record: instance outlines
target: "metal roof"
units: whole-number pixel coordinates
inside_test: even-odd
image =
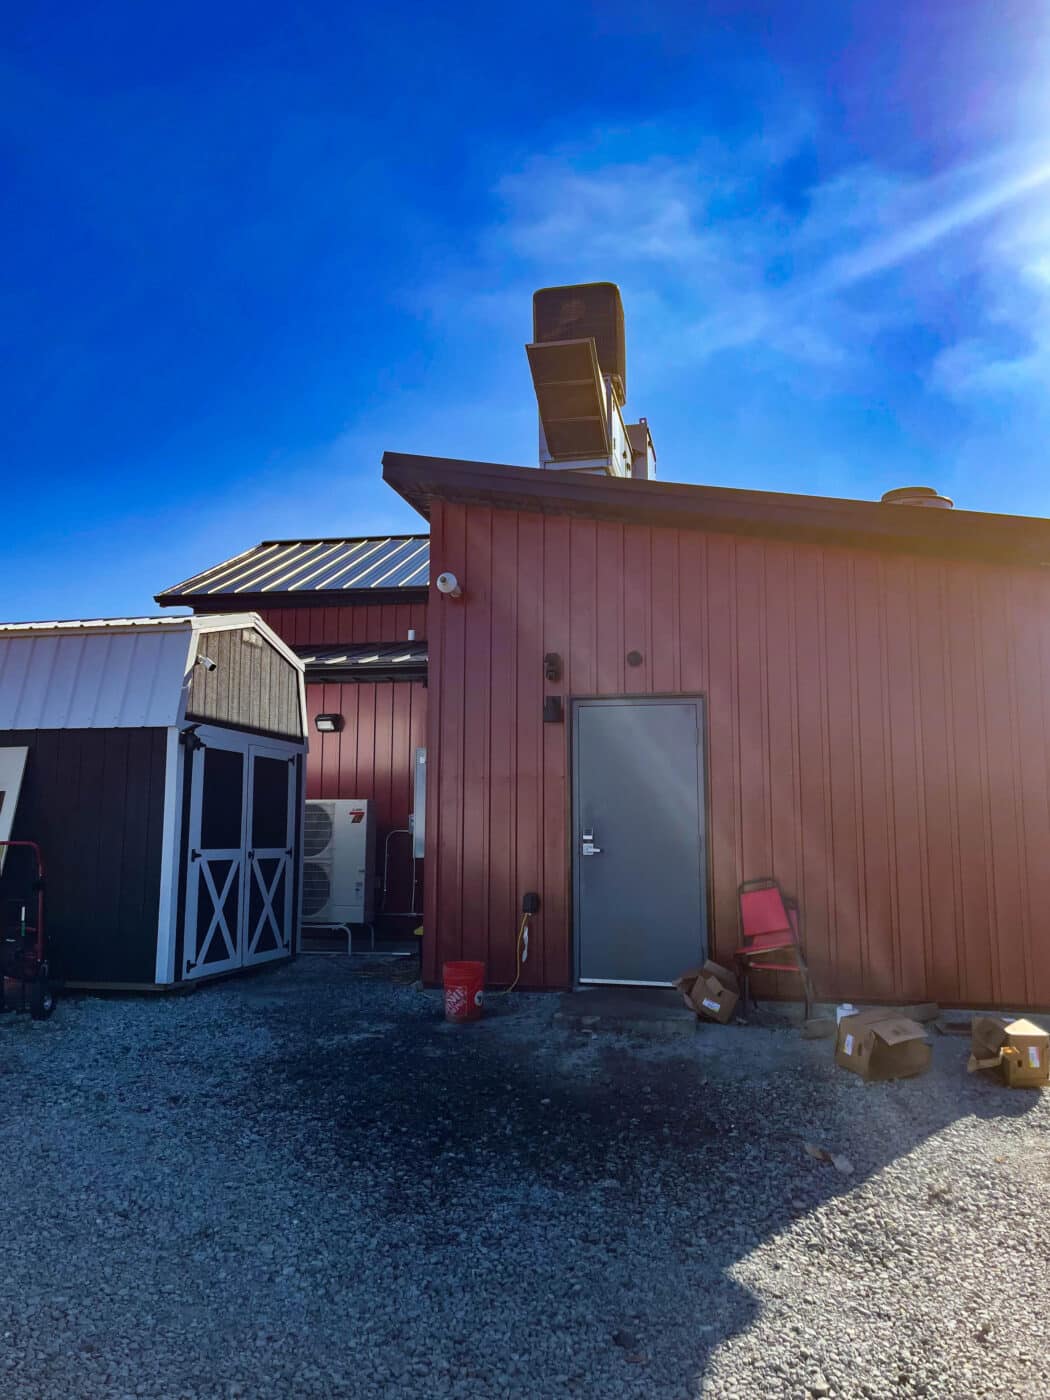
[[[71,631],[82,633],[98,631],[127,630],[159,626],[191,628],[196,620],[190,616],[168,616],[70,620],[38,621],[12,623],[0,623],[0,635],[33,632],[48,632]]]
[[[426,518],[434,500],[539,514],[620,521],[626,524],[776,538],[941,558],[972,558],[1018,566],[1050,567],[1050,519],[951,509],[928,509],[870,501],[609,477],[572,471],[550,471],[499,464],[386,452],[383,456],[383,479]]]
[[[300,659],[306,668],[309,679],[315,680],[325,673],[357,673],[366,678],[377,673],[422,671],[426,669],[428,658],[427,644],[424,640],[389,644],[364,643],[347,646],[322,648],[302,646],[297,649]]]
[[[185,627],[83,629],[64,627],[5,628],[0,633],[0,730],[141,727],[160,727],[177,724],[194,633]]]
[[[301,674],[304,666],[294,652],[255,614],[248,612],[201,617],[181,616],[0,623],[0,730],[148,727],[167,727],[182,722],[190,672],[195,662],[200,637],[217,632],[251,629],[259,633]]]
[[[158,601],[169,603],[185,599],[292,593],[341,593],[354,590],[426,589],[429,581],[429,535],[418,535],[265,541],[243,553],[157,594]]]

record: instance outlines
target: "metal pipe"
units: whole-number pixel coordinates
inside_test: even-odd
[[[413,877],[411,901],[411,908],[403,911],[391,911],[387,909],[390,844],[392,837],[406,835],[413,839],[414,833],[408,828],[394,829],[387,833],[384,844],[384,858],[382,892],[382,912],[387,917],[418,917],[421,911],[416,908],[415,902],[418,885],[418,859],[413,853],[412,862],[412,871]]]

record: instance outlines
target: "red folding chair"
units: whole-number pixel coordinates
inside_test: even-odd
[[[742,936],[742,942],[735,955],[741,978],[745,1013],[749,1004],[758,1005],[751,998],[750,978],[752,970],[793,973],[801,977],[804,993],[806,1019],[810,1017],[815,996],[803,950],[800,929],[801,918],[798,902],[783,893],[776,878],[768,877],[742,882],[738,889]],[[775,955],[791,952],[791,961],[778,960]]]

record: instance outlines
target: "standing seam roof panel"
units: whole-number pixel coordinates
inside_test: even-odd
[[[366,560],[388,544],[389,540],[369,540],[356,542],[351,548],[348,553],[332,563],[331,567],[320,571],[317,579],[313,586],[313,590],[322,590],[332,587],[338,579],[359,566]]]
[[[190,628],[175,628],[150,632],[34,634],[0,637],[0,729],[165,727],[176,724],[186,671]]]
[[[355,589],[396,589],[404,587],[426,588],[429,574],[429,536],[421,535],[265,542],[158,594],[159,601],[194,597],[217,598],[242,594],[296,592],[342,592]]]
[[[232,593],[247,591],[245,586],[248,581],[260,581],[276,572],[279,560],[286,560],[298,546],[294,544],[290,544],[263,561],[263,567],[259,568],[259,562],[247,563],[220,587],[208,588],[209,593],[225,592]]]
[[[326,557],[324,563],[298,579],[288,584],[289,591],[301,588],[319,578],[328,576],[334,568],[341,568],[346,561],[350,560],[361,547],[361,541],[348,545],[344,542],[339,542],[328,552],[336,557]],[[323,584],[315,584],[314,587],[323,587]]]
[[[192,586],[201,593],[206,593],[209,585],[226,576],[234,573],[243,568],[248,560],[253,557],[260,559],[269,554],[277,547],[273,544],[256,546],[239,554],[228,560],[186,580],[166,591],[176,593]]]
[[[288,556],[291,555],[294,547],[290,547],[250,562],[246,561],[242,567],[221,585],[209,588],[209,592],[221,592],[236,593],[248,591],[259,591],[257,586],[275,574],[283,576],[288,568]],[[308,557],[302,561],[301,567],[306,567],[310,561],[310,556],[316,558],[320,549],[319,545],[310,548],[307,552]]]

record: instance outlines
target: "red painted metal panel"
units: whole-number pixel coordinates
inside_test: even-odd
[[[420,682],[400,682],[308,684],[307,689],[310,741],[306,780],[308,798],[371,797],[377,804],[377,876],[381,876],[385,840],[389,831],[406,829],[412,808],[415,748],[426,746],[426,689]],[[268,608],[261,616],[291,646],[364,642],[397,642],[413,627],[419,640],[426,639],[427,606],[424,602],[369,604],[355,598],[342,605]],[[399,912],[412,908],[412,872],[409,837],[393,838],[387,909]],[[338,734],[319,734],[312,723],[317,713],[341,713],[345,724]],[[420,907],[421,891],[416,892],[416,907]]]
[[[434,502],[432,520],[435,573],[451,568],[464,582],[462,599],[431,598],[427,920],[426,976],[435,979],[446,956],[483,957],[496,984],[511,976],[519,899],[526,889],[538,889],[543,902],[523,985],[562,986],[571,980],[571,869],[568,845],[569,739],[566,725],[542,724],[543,694],[586,695],[702,693],[707,706],[711,942],[715,957],[729,958],[737,941],[736,885],[742,878],[773,872],[802,899],[811,966],[822,997],[1050,1007],[1050,578],[1030,566],[913,559],[906,555]],[[543,655],[553,650],[564,658],[562,681],[543,681]],[[642,666],[626,666],[631,650],[642,652]],[[775,989],[795,992],[787,977]]]
[[[377,839],[377,876],[381,876],[384,844],[389,831],[407,829],[412,806],[415,748],[426,746],[426,688],[419,682],[308,684],[307,699],[310,723],[306,794],[310,798],[370,797],[376,803]],[[391,849],[391,879],[386,911],[399,913],[412,907],[412,874],[409,837],[396,837]],[[338,733],[319,733],[312,722],[317,713],[342,713],[344,728]],[[417,891],[416,904],[421,908],[421,891]]]
[[[427,606],[426,602],[372,604],[355,599],[342,606],[277,607],[263,611],[260,615],[289,645],[298,646],[326,643],[335,645],[362,642],[394,642],[406,639],[408,630],[414,627],[418,640],[427,637]]]

